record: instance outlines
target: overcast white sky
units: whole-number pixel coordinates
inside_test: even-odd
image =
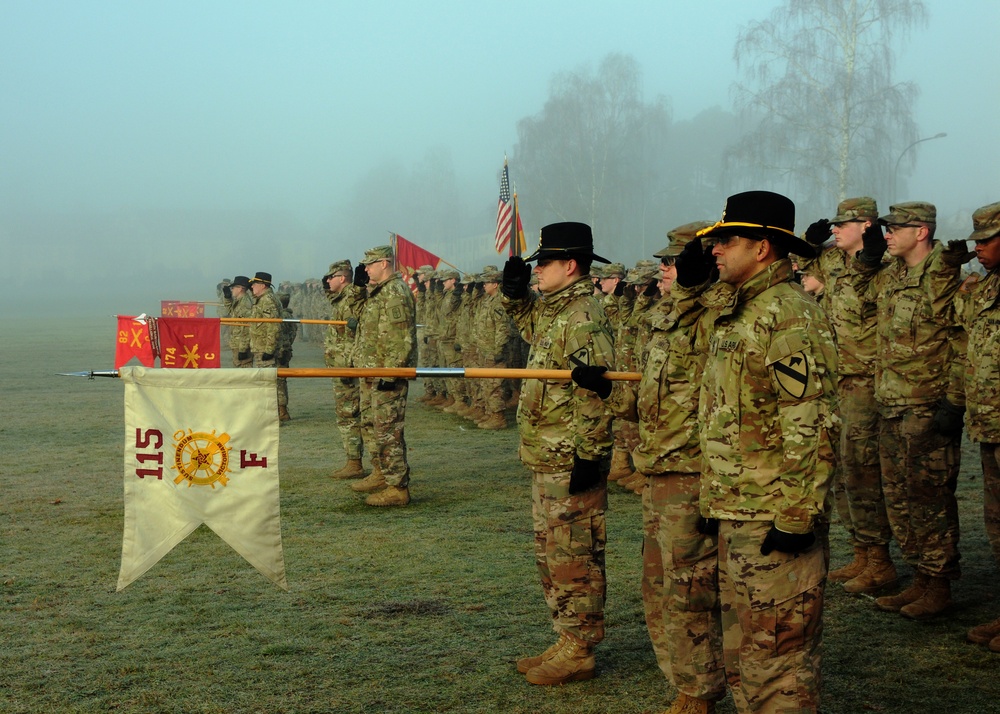
[[[308,226],[319,227],[360,176],[391,159],[412,167],[433,147],[448,147],[461,182],[496,201],[496,172],[516,141],[516,121],[541,110],[553,73],[596,63],[609,52],[631,53],[643,68],[646,98],[667,95],[679,121],[715,104],[730,109],[730,89],[737,76],[732,54],[737,31],[750,20],[765,18],[777,0],[633,1],[448,1],[395,2],[93,1],[1,0],[0,21],[0,247],[18,238],[3,226],[3,216],[13,211],[113,211],[121,208],[266,207],[292,211]],[[921,144],[917,169],[909,180],[910,198],[934,201],[944,214],[1000,200],[999,94],[994,90],[1000,62],[985,30],[1000,27],[1000,3],[996,0],[926,0],[930,23],[900,46],[896,79],[916,81],[922,89],[916,113],[922,137],[946,131],[949,137]],[[20,275],[45,269],[44,255],[59,251],[55,244],[38,246],[40,261],[13,266]]]

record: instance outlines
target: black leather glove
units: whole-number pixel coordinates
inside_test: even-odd
[[[354,332],[357,329],[358,321],[356,317],[351,317],[346,320],[346,324],[347,328]]]
[[[719,529],[719,520],[712,518],[706,518],[699,515],[696,525],[697,532],[703,535],[710,536],[714,536],[718,535]]]
[[[861,261],[871,266],[876,266],[881,263],[882,257],[885,252],[887,245],[881,225],[873,221],[869,227],[865,229],[862,237],[863,241],[863,247],[860,253],[860,257]]]
[[[823,245],[829,238],[831,234],[831,229],[829,219],[821,219],[809,225],[805,232],[804,238],[808,243],[817,248]]]
[[[262,359],[265,361],[269,361],[273,360],[275,356],[274,353],[262,353]]]
[[[429,338],[428,336],[424,336],[423,339],[423,343],[425,344],[429,344]]]
[[[461,352],[462,350],[462,348],[460,344],[456,343],[453,346],[453,347],[456,352]]]
[[[354,268],[353,284],[358,287],[363,287],[367,285],[370,279],[365,267],[363,264],[359,264]]]
[[[703,248],[701,238],[695,238],[686,244],[681,252],[676,258],[675,265],[677,273],[676,282],[683,287],[695,287],[704,283],[709,280],[715,268],[715,259],[711,252],[711,248]]]
[[[416,283],[416,288],[418,292],[418,293],[422,293],[426,292],[426,287],[423,282],[422,282],[418,280]]]
[[[609,368],[602,366],[595,366],[581,365],[574,368],[571,373],[572,380],[579,386],[583,388],[597,393],[602,399],[606,399],[611,394],[612,388],[612,382],[602,376],[607,372]]]
[[[816,539],[815,534],[811,532],[803,534],[787,533],[779,530],[776,526],[772,525],[761,546],[760,551],[761,555],[769,555],[772,551],[776,550],[782,553],[791,554],[803,552],[813,545]]]
[[[379,379],[375,386],[378,391],[394,391],[396,387],[396,379]]]
[[[522,299],[528,296],[531,273],[531,267],[519,256],[513,256],[505,262],[501,286],[502,294],[510,299]]]
[[[440,293],[443,292],[443,282],[439,280],[435,279],[431,283],[431,287],[432,291]]]
[[[935,431],[940,434],[952,438],[960,436],[963,429],[965,408],[954,405],[946,397],[942,397],[939,401],[936,411],[932,418],[932,426]]]
[[[613,291],[613,295],[617,297],[623,297],[626,285],[624,279],[619,279]]]
[[[353,382],[353,378],[345,377],[341,377],[340,380],[341,384],[345,386],[351,386]]]
[[[652,297],[658,293],[658,281],[651,281],[646,287],[643,292],[643,296],[648,297]]]
[[[601,483],[602,479],[600,469],[601,461],[583,459],[574,454],[574,463],[570,478],[569,493],[574,494],[581,493],[590,490]]]
[[[942,252],[942,261],[950,267],[958,268],[972,260],[976,255],[974,251],[969,251],[965,240],[953,240],[948,242],[946,247]]]
[[[230,285],[222,285],[222,291],[224,298],[228,299],[232,299],[232,290]]]
[[[244,361],[251,360],[252,356],[251,352],[247,351],[243,351],[238,353],[237,357],[239,361]]]

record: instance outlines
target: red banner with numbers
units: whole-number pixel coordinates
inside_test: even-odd
[[[161,315],[164,317],[204,317],[204,303],[195,301],[185,301],[161,300]]]
[[[135,357],[143,366],[152,367],[156,363],[150,337],[149,326],[145,319],[140,321],[131,316],[118,316],[118,323],[114,366],[116,370]]]
[[[199,369],[220,367],[220,320],[216,318],[157,318],[157,329],[159,340],[160,367],[167,368]]]

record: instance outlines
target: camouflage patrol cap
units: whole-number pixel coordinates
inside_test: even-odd
[[[481,281],[485,283],[501,283],[504,274],[494,266],[486,266],[480,276]],[[491,270],[487,270],[487,268],[494,268]]]
[[[933,204],[926,202],[908,202],[891,205],[889,214],[878,218],[879,223],[885,225],[901,225],[913,222],[936,224],[936,208]]]
[[[461,276],[457,270],[453,269],[446,269],[442,270],[437,270],[437,278],[443,281],[451,279],[459,280]]]
[[[690,223],[684,224],[668,231],[667,235],[669,242],[667,246],[654,254],[654,257],[661,258],[670,258],[679,256],[683,249],[697,234],[700,231],[714,225],[714,221],[698,221]]]
[[[466,273],[461,279],[462,284],[466,285],[479,281],[479,276],[474,273]]]
[[[414,274],[419,278],[424,279],[429,279],[429,277],[433,275],[434,271],[433,267],[429,265],[424,265],[419,267],[418,267]]]
[[[625,278],[626,270],[624,264],[619,262],[608,263],[602,270],[601,278],[611,278],[616,277],[621,278]]]
[[[632,285],[642,285],[659,278],[660,274],[658,263],[654,261],[646,260],[641,260],[637,262],[635,267],[627,271],[625,279],[626,283]]]
[[[350,260],[340,260],[330,264],[327,274],[323,278],[323,282],[336,275],[341,274],[353,275],[353,268]]]
[[[866,196],[845,199],[838,204],[837,210],[837,214],[828,221],[832,224],[839,224],[853,221],[878,220],[878,215],[877,204],[875,199]]]
[[[391,262],[393,259],[393,253],[391,245],[384,245],[367,250],[360,264],[367,265],[382,260],[387,260]]]
[[[1000,202],[996,202],[982,207],[976,210],[972,215],[973,225],[973,231],[968,238],[976,242],[988,240],[1000,234]]]

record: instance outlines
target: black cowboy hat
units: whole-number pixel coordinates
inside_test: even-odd
[[[565,260],[570,258],[587,257],[594,261],[607,264],[611,262],[593,252],[593,238],[591,229],[589,225],[577,222],[561,222],[546,226],[541,229],[538,248],[532,255],[525,259],[526,262],[548,258]]]

